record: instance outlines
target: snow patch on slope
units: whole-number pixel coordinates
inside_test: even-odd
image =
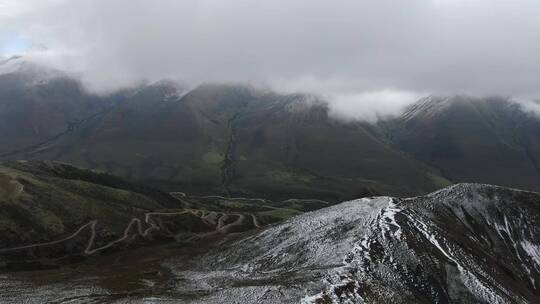
[[[373,247],[379,245],[378,236],[382,237],[383,242],[386,244],[392,239],[401,239],[403,235],[401,226],[396,222],[396,217],[402,210],[395,202],[393,198],[387,197],[378,199],[384,199],[386,207],[380,209],[376,216],[369,219],[366,223],[366,228],[361,238],[344,258],[342,267],[336,269],[334,273],[327,279],[327,285],[324,291],[314,295],[305,297],[300,301],[304,304],[316,304],[322,299],[336,303],[364,303],[364,300],[360,294],[354,291],[360,288],[357,278],[351,274],[351,270],[361,276],[370,272],[371,270],[368,265],[378,263],[378,258],[372,256]],[[391,256],[386,256],[391,264],[394,262]],[[362,201],[367,204],[370,200],[365,197]],[[375,236],[372,232],[376,232]]]
[[[433,232],[433,229],[430,229],[428,225],[415,217],[408,216],[408,217],[414,225],[417,230],[449,260],[455,264],[462,278],[463,282],[472,294],[477,296],[488,303],[502,304],[507,302],[502,298],[478,278],[473,272],[468,270],[452,252],[450,247],[444,243],[444,241]]]
[[[527,254],[535,261],[538,266],[540,266],[540,246],[532,243],[526,240],[525,240],[521,242],[522,247]]]

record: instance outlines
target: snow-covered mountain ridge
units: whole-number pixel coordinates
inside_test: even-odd
[[[539,300],[538,283],[540,266],[537,256],[539,252],[538,217],[539,200],[536,194],[484,185],[460,184],[426,196],[392,202],[370,223],[370,227],[362,239],[347,256],[344,267],[329,276],[329,284],[325,291],[304,301],[317,303],[317,298],[329,302],[344,302],[349,301],[363,303],[384,300],[394,303],[420,302],[435,303],[535,303]]]
[[[458,184],[426,196],[404,199],[381,197],[359,199],[302,215],[231,244],[226,248],[206,255],[204,262],[211,270],[204,276],[208,282],[223,282],[205,301],[213,302],[225,298],[238,298],[245,302],[274,303],[383,303],[538,303],[540,299],[539,285],[540,275],[539,251],[540,237],[540,194],[480,184]]]

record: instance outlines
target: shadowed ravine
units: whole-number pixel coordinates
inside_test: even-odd
[[[237,112],[233,117],[228,120],[227,126],[230,131],[230,135],[226,151],[225,152],[224,162],[221,168],[222,172],[222,186],[226,194],[230,197],[231,195],[231,191],[229,187],[234,176],[235,172],[235,154],[236,138],[234,122],[240,113],[241,112]]]

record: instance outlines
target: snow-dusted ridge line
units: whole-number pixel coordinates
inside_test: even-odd
[[[404,262],[418,256],[418,265],[422,265],[421,257],[427,253],[442,266],[456,268],[458,275],[457,279],[476,301],[490,303],[530,303],[531,294],[516,294],[512,288],[499,280],[499,275],[486,264],[477,254],[497,254],[483,249],[468,248],[468,243],[455,242],[460,237],[440,225],[441,218],[434,221],[441,209],[459,206],[457,213],[451,213],[450,217],[463,216],[462,220],[449,218],[471,233],[480,234],[464,236],[473,242],[482,238],[482,231],[475,231],[475,222],[470,223],[464,213],[467,208],[468,217],[475,210],[479,212],[475,221],[485,221],[497,236],[499,240],[487,241],[500,243],[526,272],[525,282],[530,281],[532,294],[539,293],[535,281],[539,275],[538,268],[540,261],[540,246],[526,239],[522,241],[513,241],[512,224],[502,210],[503,215],[499,224],[492,213],[481,212],[485,205],[494,204],[498,210],[506,205],[504,195],[490,196],[488,192],[511,192],[515,195],[526,195],[540,197],[538,193],[488,185],[464,183],[451,186],[427,195],[408,199],[398,200],[390,199],[387,206],[368,224],[369,228],[344,259],[344,266],[328,274],[326,278],[328,283],[322,292],[304,297],[301,303],[369,303],[370,282],[378,276],[395,276],[384,269],[396,269],[398,277],[404,275]],[[434,293],[432,300],[449,296],[447,291]],[[536,265],[522,259],[520,250],[526,253]],[[416,206],[416,202],[429,201],[429,205]],[[389,291],[387,300],[392,301],[393,293]],[[403,250],[394,250],[396,246],[402,246]],[[412,256],[403,260],[403,254]],[[417,280],[413,275],[411,283]],[[519,270],[514,276],[522,274]],[[403,289],[402,294],[408,293]],[[481,209],[476,209],[477,204]]]
[[[531,243],[530,241],[526,240],[525,240],[521,242],[522,249],[523,248],[528,255],[538,264],[536,265],[540,265],[540,245]]]
[[[479,279],[476,275],[461,264],[458,258],[454,257],[454,255],[448,247],[439,241],[440,237],[422,221],[412,215],[406,215],[411,221],[419,232],[449,260],[453,262],[457,267],[465,285],[471,293],[478,295],[482,300],[488,303],[499,304],[503,304],[507,302],[494,292]]]
[[[369,233],[376,230],[383,240],[390,238],[402,239],[402,233],[401,227],[396,221],[395,216],[404,210],[396,203],[396,199],[389,197],[375,197],[373,198],[364,198],[354,201],[358,203],[368,203],[374,199],[384,200],[386,205],[381,208],[370,218],[366,218],[366,224],[369,229],[353,247],[351,251],[343,258],[343,266],[335,269],[335,273],[328,274],[331,278],[328,280],[329,284],[324,291],[313,295],[305,296],[301,301],[302,304],[318,304],[323,300],[330,303],[364,303],[364,299],[359,295],[354,293],[347,294],[350,298],[344,299],[331,290],[341,289],[345,287],[349,289],[355,289],[360,288],[358,283],[350,274],[351,266],[359,256],[363,261],[373,261],[370,250],[377,240]],[[354,271],[369,271],[369,269],[365,268],[360,263],[360,269]]]

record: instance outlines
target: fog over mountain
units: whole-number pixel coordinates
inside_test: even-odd
[[[449,303],[540,304],[540,61],[540,0],[531,0],[0,0],[0,304],[88,303],[269,303],[339,304],[350,303]]]
[[[540,94],[537,84],[540,65],[536,54],[540,53],[540,42],[536,38],[540,25],[540,4],[533,0],[503,1],[408,0],[406,6],[400,1],[350,1],[294,0],[285,2],[234,0],[225,2],[211,0],[159,1],[123,0],[114,1],[96,0],[69,1],[65,0],[2,0],[0,4],[0,36],[11,37],[47,46],[47,50],[30,51],[25,55],[38,62],[79,75],[90,90],[103,93],[146,80],[153,81],[165,78],[172,78],[194,86],[203,82],[227,82],[263,85],[284,92],[300,91],[323,95],[329,99],[338,118],[372,120],[380,115],[393,114],[414,100],[413,96],[460,94],[513,96],[526,100],[536,99]],[[3,38],[0,42],[9,46],[11,39]]]

